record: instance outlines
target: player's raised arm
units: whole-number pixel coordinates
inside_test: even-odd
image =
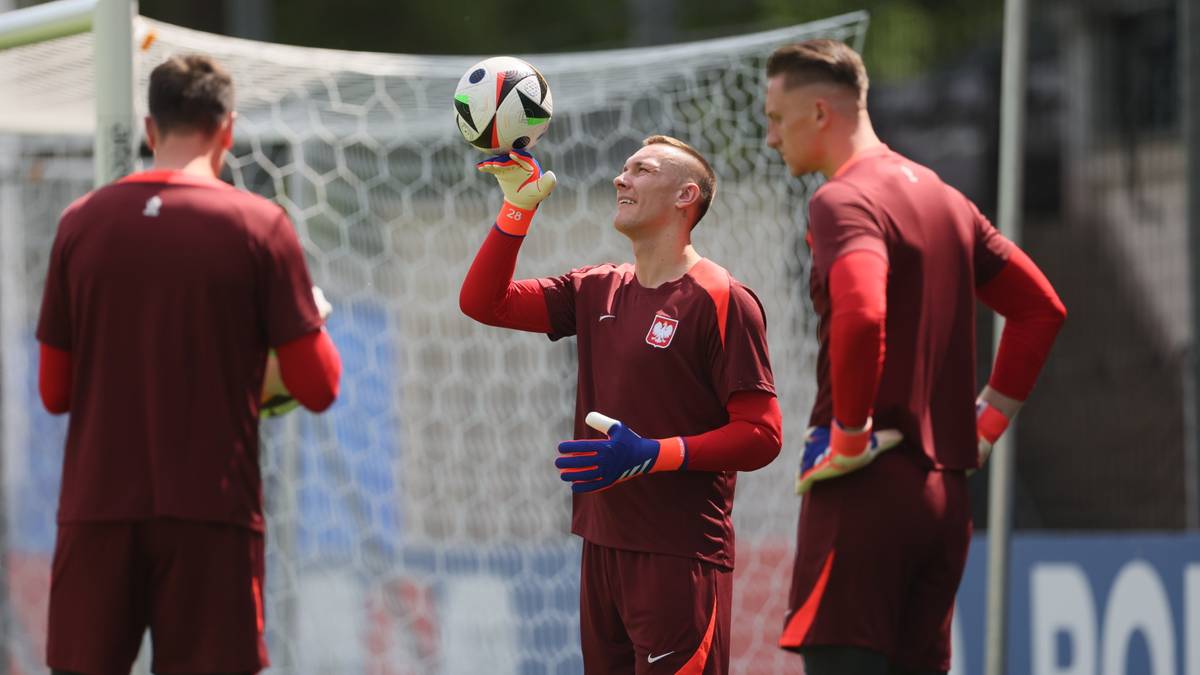
[[[1043,366],[1058,332],[1066,317],[1065,307],[1044,274],[1022,250],[1013,245],[1007,261],[994,277],[976,288],[976,296],[988,306],[1006,319],[990,379],[977,400],[977,427],[981,465],[985,462],[992,448],[1030,393]]]
[[[460,309],[466,315],[484,324],[535,332],[550,332],[551,324],[540,284],[535,280],[513,281],[518,252],[538,206],[553,190],[556,183],[554,172],[543,172],[535,158],[529,152],[515,151],[509,154],[493,157],[478,163],[478,170],[494,175],[506,196],[494,224],[467,273],[460,294]]]

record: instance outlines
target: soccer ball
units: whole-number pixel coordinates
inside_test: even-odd
[[[552,114],[552,96],[545,79],[533,66],[517,58],[502,56],[488,58],[470,67],[459,81],[454,97],[457,124],[463,136],[470,144],[483,152],[494,155],[507,153],[515,149],[529,149],[547,130]]]

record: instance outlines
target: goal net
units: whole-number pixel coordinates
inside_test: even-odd
[[[501,201],[494,181],[473,168],[482,156],[457,136],[451,98],[458,77],[477,57],[434,57],[341,52],[267,44],[216,36],[140,18],[135,25],[137,109],[144,115],[146,76],[169,53],[208,52],[230,68],[236,81],[239,119],[225,179],[283,204],[298,228],[314,278],[336,307],[328,326],[345,362],[341,400],[324,416],[301,412],[263,422],[263,460],[268,517],[267,627],[274,673],[572,673],[582,671],[577,633],[579,541],[569,534],[570,495],[552,466],[555,444],[571,434],[575,379],[574,342],[484,327],[460,315],[457,289]],[[614,173],[647,135],[664,132],[690,142],[712,160],[721,181],[717,199],[695,234],[697,248],[756,290],[766,309],[771,354],[785,420],[785,449],[770,467],[740,476],[734,510],[737,538],[733,655],[735,673],[775,673],[798,669],[797,660],[774,649],[786,606],[798,502],[791,492],[798,448],[813,395],[814,320],[808,309],[803,201],[815,184],[793,180],[763,141],[764,59],[780,43],[829,36],[861,46],[868,18],[854,14],[769,32],[655,48],[524,56],[544,73],[555,95],[556,117],[537,148],[540,161],[559,175],[558,190],[544,205],[522,251],[517,276],[552,275],[586,263],[630,260],[629,243],[612,229]],[[0,671],[42,673],[47,596],[65,421],[45,414],[37,399],[35,324],[50,246],[60,210],[91,187],[93,119],[92,36],[87,33],[0,51],[0,403],[3,440],[0,469]]]

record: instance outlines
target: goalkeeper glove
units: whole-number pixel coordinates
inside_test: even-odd
[[[505,199],[496,223],[503,232],[514,235],[524,235],[528,230],[532,217],[538,206],[553,190],[556,184],[556,175],[552,172],[543,172],[537,160],[527,151],[515,150],[506,155],[498,155],[479,162],[476,169],[496,178],[503,192]]]
[[[269,352],[260,405],[260,418],[276,417],[287,413],[297,408],[300,404],[288,391],[282,380],[279,370],[278,360],[275,350]],[[323,322],[332,312],[332,306],[320,287],[313,285],[312,290],[314,301],[318,310],[319,317]]]
[[[620,422],[596,412],[590,412],[585,420],[589,426],[608,435],[607,440],[578,440],[561,442],[558,447],[560,455],[555,462],[562,480],[570,482],[573,492],[578,493],[599,491],[642,474],[664,471],[679,470],[686,464],[686,446],[681,436],[659,440],[643,438]]]
[[[978,443],[978,462],[981,469],[989,457],[994,445],[1005,431],[1011,420],[999,410],[982,399],[977,399],[976,404],[977,437]]]
[[[871,462],[881,453],[896,446],[903,438],[900,432],[893,430],[872,431],[872,424],[870,418],[861,430],[847,431],[835,420],[832,427],[811,427],[806,432],[801,465],[796,482],[796,495],[804,495],[815,481],[834,478],[859,470]]]

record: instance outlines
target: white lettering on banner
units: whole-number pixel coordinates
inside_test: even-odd
[[[1186,651],[1186,675],[1200,675],[1200,564],[1192,564],[1185,567],[1184,580],[1184,643]]]
[[[1170,605],[1160,578],[1154,567],[1144,560],[1133,560],[1126,564],[1118,573],[1109,596],[1105,613],[1102,643],[1103,675],[1125,675],[1129,641],[1135,632],[1141,632],[1145,639],[1154,675],[1175,675],[1176,669],[1174,630]]]
[[[1078,565],[1070,563],[1042,563],[1033,565],[1030,574],[1031,641],[1031,662],[1033,675],[1094,675],[1096,671],[1096,614],[1092,591],[1086,575]],[[1064,632],[1069,640],[1071,661],[1059,668],[1056,636]]]

